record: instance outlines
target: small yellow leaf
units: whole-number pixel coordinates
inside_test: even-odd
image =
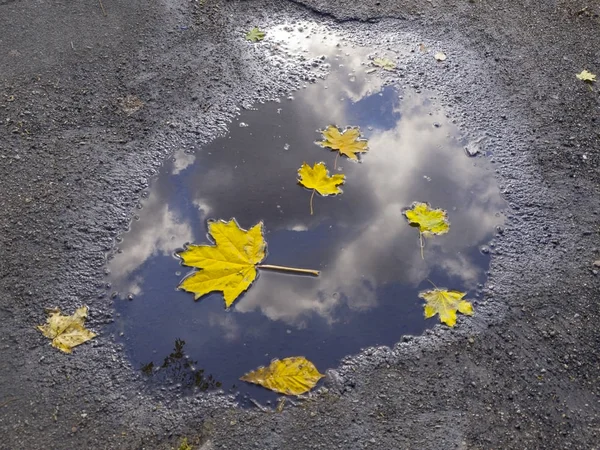
[[[303,357],[290,357],[280,360],[274,359],[268,367],[261,367],[241,377],[240,380],[260,385],[273,391],[288,395],[299,395],[309,391],[313,388],[324,375],[319,372],[312,362]]]
[[[257,27],[253,27],[246,35],[246,39],[252,42],[257,42],[263,40],[266,35],[266,33],[262,31]]]
[[[341,174],[335,174],[331,177],[324,163],[320,162],[321,163],[315,163],[312,168],[306,163],[303,164],[298,171],[299,179],[299,183],[305,187],[310,189],[314,189],[323,196],[336,195],[343,192],[338,186],[345,182],[345,175]]]
[[[341,174],[335,174],[330,176],[328,171],[324,163],[320,162],[311,167],[305,163],[299,168],[298,173],[299,178],[298,180],[299,184],[309,189],[313,189],[313,194],[311,195],[310,204],[311,216],[313,213],[313,209],[312,202],[315,191],[324,196],[341,194],[343,191],[338,186],[345,182],[345,175]]]
[[[339,129],[335,125],[331,125],[321,132],[324,140],[316,143],[324,147],[337,151],[341,154],[347,156],[350,160],[358,161],[357,153],[363,153],[368,151],[367,140],[360,139],[360,131],[358,127],[349,128],[340,133]]]
[[[256,265],[266,257],[266,244],[263,237],[263,225],[261,221],[248,231],[241,229],[235,220],[231,218],[230,222],[220,221],[208,221],[209,238],[213,239],[215,245],[190,245],[183,251],[179,255],[185,265],[201,269],[190,274],[181,283],[179,287],[194,294],[196,300],[203,296],[216,291],[222,291],[226,307],[230,307],[239,295],[249,288],[257,276]]]
[[[446,54],[442,52],[437,52],[434,56],[434,58],[438,61],[445,61],[447,58]]]
[[[425,235],[439,235],[447,233],[450,225],[448,220],[446,211],[442,209],[431,209],[427,203],[415,202],[412,206],[412,208],[403,212],[411,225],[418,226],[421,233]]]
[[[37,326],[44,336],[52,339],[52,346],[66,353],[71,353],[72,348],[93,338],[97,335],[84,327],[84,322],[87,317],[88,309],[86,305],[77,309],[73,315],[69,316],[65,316],[61,314],[60,310],[56,309],[49,312],[49,316],[46,324]]]
[[[286,400],[286,399],[284,396],[282,399],[281,397],[277,405],[276,410],[277,413],[281,413],[283,411]]]
[[[391,60],[387,58],[376,58],[372,61],[373,65],[383,68],[385,70],[391,71],[395,69],[396,68],[396,64]]]
[[[580,80],[587,82],[595,82],[596,80],[596,75],[592,73],[587,70],[583,70],[582,72],[576,75],[576,77]]]
[[[186,436],[185,438],[183,438],[178,448],[178,450],[193,450],[192,446],[188,443],[188,440]]]
[[[467,293],[456,291],[437,288],[419,293],[419,297],[423,299],[427,302],[424,308],[425,318],[430,318],[437,314],[439,315],[440,321],[453,328],[457,318],[457,311],[463,314],[471,316],[474,314],[473,308],[471,303],[462,299]]]

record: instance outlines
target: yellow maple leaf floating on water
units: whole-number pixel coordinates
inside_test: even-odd
[[[309,391],[313,388],[324,375],[319,372],[312,362],[303,357],[290,357],[280,360],[274,359],[268,367],[261,367],[241,377],[240,380],[260,385],[273,391],[288,395],[299,395]]]
[[[417,202],[412,204],[412,208],[404,211],[404,214],[408,220],[411,226],[418,226],[420,234],[421,255],[423,259],[423,245],[422,236],[440,235],[448,232],[450,224],[448,220],[446,211],[442,209],[431,209],[427,203]]]
[[[184,265],[202,269],[189,274],[178,287],[194,294],[196,300],[203,296],[216,291],[222,291],[227,309],[253,283],[257,276],[257,268],[269,269],[293,272],[318,276],[319,271],[260,264],[266,256],[266,244],[263,234],[263,223],[260,222],[247,231],[241,228],[233,218],[229,221],[208,221],[209,239],[214,240],[214,245],[190,245],[183,251],[179,253]]]
[[[47,324],[37,326],[37,329],[41,331],[44,336],[52,339],[52,346],[66,353],[71,353],[72,348],[93,338],[97,335],[84,327],[84,322],[87,317],[88,310],[87,306],[82,306],[75,311],[73,315],[67,316],[62,315],[59,309],[50,310],[47,320]]]
[[[324,139],[325,140],[316,142],[317,144],[334,151],[338,151],[334,165],[334,170],[337,166],[337,158],[340,154],[345,156],[354,161],[358,161],[357,153],[363,153],[368,151],[368,141],[364,139],[360,139],[360,129],[357,127],[348,128],[342,132],[334,125],[331,125],[321,132]]]
[[[474,314],[473,308],[471,303],[463,299],[466,293],[457,291],[435,288],[436,289],[420,292],[419,297],[424,299],[427,303],[424,307],[425,318],[430,318],[437,314],[439,315],[440,321],[453,328],[457,318],[457,311],[463,314],[471,316]]]
[[[580,80],[587,82],[595,82],[596,80],[596,75],[592,73],[587,70],[584,70],[580,73],[575,76]]]
[[[298,182],[305,187],[313,190],[310,199],[310,214],[313,215],[313,199],[315,191],[324,196],[341,194],[343,191],[338,186],[345,182],[345,175],[341,174],[335,174],[331,177],[324,163],[320,162],[311,167],[304,162],[298,171]]]

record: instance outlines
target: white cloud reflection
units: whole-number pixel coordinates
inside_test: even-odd
[[[343,163],[348,179],[345,196],[363,192],[369,194],[366,199],[370,213],[351,239],[339,243],[318,279],[295,278],[282,274],[264,274],[236,305],[236,311],[243,312],[258,310],[273,320],[280,320],[300,328],[305,327],[309,316],[316,314],[332,324],[336,321],[336,308],[344,304],[352,310],[365,310],[378,306],[377,288],[390,283],[401,283],[414,287],[429,277],[431,271],[436,267],[461,280],[461,285],[448,287],[466,289],[474,288],[482,270],[462,252],[485,240],[502,220],[497,213],[504,205],[493,179],[485,169],[474,166],[473,160],[466,157],[449,136],[457,132],[442,113],[422,106],[418,97],[403,100],[396,111],[401,118],[392,129],[374,129],[369,141],[370,151],[361,165]],[[452,223],[450,234],[425,240],[425,260],[421,259],[417,230],[408,226],[401,210],[416,201],[428,201],[435,207],[448,209]],[[336,83],[330,83],[328,92],[316,91],[319,95],[301,97],[308,109],[325,123],[331,120],[333,110],[335,124],[346,125],[344,109],[321,108],[324,96],[329,96],[332,102],[342,94]],[[363,204],[359,203],[350,207],[361,208]],[[431,182],[424,179],[423,175],[428,175]],[[442,124],[438,129],[433,123]],[[340,217],[341,226],[345,218]]]
[[[171,211],[168,204],[163,203],[159,189],[152,192],[145,203],[143,213],[143,220],[133,222],[131,232],[127,234],[121,247],[121,252],[114,255],[108,266],[111,273],[111,281],[114,289],[124,295],[131,294],[138,296],[143,293],[144,277],[137,274],[133,276],[134,272],[151,257],[157,255],[169,255],[184,243],[193,241],[193,234],[190,224],[179,219],[175,213]]]
[[[299,256],[313,255],[310,268],[323,270],[319,278],[302,277],[264,271],[226,317],[209,316],[207,325],[223,328],[227,340],[238,340],[240,333],[235,314],[259,311],[271,320],[278,320],[297,328],[307,327],[311,317],[318,316],[331,325],[339,320],[337,314],[341,306],[353,311],[364,311],[377,307],[381,288],[387,285],[401,284],[414,288],[439,269],[458,282],[449,288],[468,289],[475,287],[482,270],[468,253],[489,238],[502,219],[496,215],[504,206],[492,176],[485,168],[466,156],[454,137],[460,133],[426,95],[406,94],[401,101],[398,92],[387,87],[384,92],[379,74],[365,74],[368,49],[353,49],[347,57],[348,48],[313,33],[313,37],[294,40],[298,48],[290,50],[303,52],[312,57],[323,54],[333,68],[328,79],[297,93],[293,102],[262,107],[253,115],[249,112],[251,126],[246,128],[232,127],[229,136],[194,158],[176,157],[171,173],[176,174],[195,163],[193,175],[186,180],[187,195],[201,218],[228,219],[235,216],[244,228],[264,219],[268,233],[293,233],[294,238],[286,242],[289,252]],[[143,281],[133,276],[136,269],[153,255],[169,253],[194,238],[189,222],[177,218],[168,205],[177,201],[167,189],[154,189],[144,211],[144,217],[124,243],[123,250],[109,265],[122,290],[143,290]],[[308,193],[296,185],[296,170],[305,159],[333,161],[332,154],[312,143],[319,137],[314,131],[331,123],[341,126],[360,125],[364,133],[369,125],[369,152],[361,165],[339,160],[348,180],[340,197],[315,200],[315,216],[308,216]],[[425,201],[448,211],[451,223],[450,234],[425,240],[425,260],[421,259],[418,231],[407,224],[401,210],[415,201]],[[334,224],[335,232],[315,248],[307,248],[305,236],[316,237],[322,224]],[[357,102],[368,99],[370,107],[357,116]],[[194,234],[204,243],[203,229]],[[283,150],[283,143],[290,143],[290,151]],[[268,264],[279,264],[269,256]],[[398,302],[415,300],[398,298]]]
[[[174,175],[178,174],[194,163],[196,158],[194,154],[188,153],[182,150],[178,150],[180,151],[176,151],[173,157],[173,164],[171,173]]]

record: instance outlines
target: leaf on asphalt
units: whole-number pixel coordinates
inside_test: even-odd
[[[374,65],[379,67],[385,70],[392,71],[396,68],[396,64],[391,60],[387,58],[376,58],[372,61],[373,65]]]
[[[278,413],[281,413],[283,410],[285,405],[286,399],[285,397],[279,399],[276,409],[277,414]]]
[[[596,80],[596,75],[592,73],[587,70],[583,70],[581,73],[577,74],[576,75],[577,78],[585,82],[595,82]]]
[[[368,151],[368,141],[360,138],[360,129],[357,127],[352,127],[345,129],[342,133],[335,125],[331,125],[321,132],[324,139],[325,140],[316,142],[320,146],[336,151],[354,161],[358,161],[357,153],[363,153]]]
[[[404,214],[411,226],[419,227],[420,237],[421,255],[424,259],[423,252],[423,247],[422,236],[428,237],[434,235],[440,235],[448,232],[450,224],[448,220],[446,211],[442,209],[431,209],[427,203],[415,202],[410,209],[405,210]]]
[[[46,324],[37,326],[37,329],[41,331],[43,335],[52,340],[52,346],[66,353],[71,353],[72,348],[93,338],[97,335],[84,327],[84,323],[87,316],[88,310],[87,306],[82,306],[75,311],[73,315],[68,316],[62,315],[59,309],[50,310]]]
[[[446,54],[442,52],[437,52],[434,56],[434,58],[438,61],[445,61],[447,58]]]
[[[262,41],[266,35],[266,33],[260,30],[258,27],[254,27],[245,35],[246,39],[252,42],[255,42]]]
[[[419,48],[420,52],[425,53],[429,50],[428,49],[422,42],[420,45],[419,43]]]
[[[309,391],[313,388],[324,375],[319,372],[312,362],[303,357],[290,357],[280,360],[274,359],[268,367],[261,367],[241,377],[240,380],[260,385],[273,391],[287,395],[299,395]]]
[[[313,201],[314,193],[317,192],[322,196],[337,195],[343,192],[339,185],[342,185],[345,181],[345,175],[339,174],[330,175],[324,163],[320,162],[321,163],[315,163],[313,168],[304,162],[298,171],[298,183],[307,188],[313,190],[310,200],[310,206],[311,216],[313,213]]]
[[[188,438],[186,437],[184,437],[179,445],[178,450],[193,450],[193,448],[188,442]]]
[[[184,265],[201,269],[191,273],[180,283],[179,288],[194,294],[196,300],[212,292],[222,292],[226,307],[229,308],[238,297],[251,286],[258,274],[257,268],[271,269],[315,275],[319,275],[318,271],[260,264],[266,256],[266,244],[263,234],[263,223],[260,222],[247,231],[241,228],[235,219],[228,221],[208,221],[208,237],[215,245],[190,245],[184,250],[178,254]]]
[[[436,288],[436,289],[420,292],[419,297],[426,301],[424,308],[425,318],[430,318],[438,313],[440,321],[453,328],[457,318],[457,311],[463,314],[471,316],[474,314],[472,303],[462,299],[467,294],[459,291]]]

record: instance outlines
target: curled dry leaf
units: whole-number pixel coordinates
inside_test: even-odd
[[[596,75],[592,73],[587,70],[583,70],[581,73],[577,74],[576,75],[577,78],[585,82],[596,82]]]
[[[183,251],[178,254],[184,265],[201,269],[190,273],[180,284],[179,288],[194,294],[196,300],[212,292],[222,292],[227,309],[246,290],[251,286],[257,276],[257,268],[270,269],[314,275],[319,275],[318,271],[260,264],[266,256],[267,245],[263,235],[263,223],[260,222],[247,231],[241,228],[235,219],[228,221],[208,221],[208,237],[215,245],[190,245]]]
[[[73,315],[68,316],[62,315],[59,309],[49,311],[49,316],[46,324],[37,326],[37,329],[41,331],[44,336],[52,340],[52,346],[66,353],[71,353],[73,347],[77,346],[97,336],[96,334],[84,327],[84,323],[87,316],[88,310],[87,306],[82,306],[75,311]]]
[[[437,52],[434,56],[434,58],[438,61],[445,61],[447,58],[446,54],[442,52]]]
[[[275,358],[268,367],[261,367],[241,377],[240,380],[260,385],[273,391],[287,395],[299,395],[309,391],[313,388],[324,375],[319,372],[312,362],[303,357],[290,357],[279,360]]]
[[[436,289],[420,292],[419,297],[426,301],[424,308],[425,318],[430,318],[437,314],[439,315],[440,321],[453,328],[457,319],[457,311],[463,314],[471,316],[474,314],[472,303],[462,299],[467,294],[459,291],[436,288]]]
[[[258,27],[254,27],[246,34],[245,38],[249,41],[253,42],[257,42],[263,40],[266,35],[266,33],[260,30]]]
[[[345,181],[345,175],[341,174],[335,174],[331,176],[324,163],[315,163],[313,167],[312,167],[305,163],[298,169],[298,183],[307,188],[313,190],[310,200],[310,208],[311,216],[313,213],[313,201],[314,193],[317,192],[322,196],[337,195],[343,192],[339,185],[342,185]]]

